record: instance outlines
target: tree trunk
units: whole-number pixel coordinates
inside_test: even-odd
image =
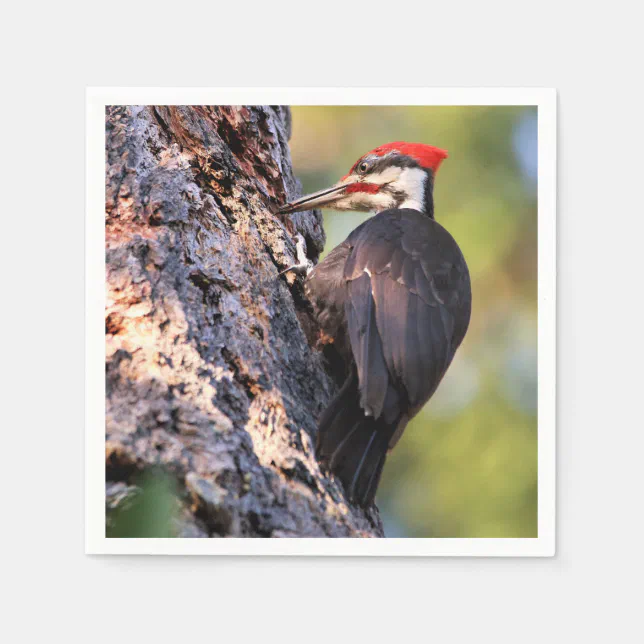
[[[284,107],[151,107],[115,106],[106,112],[106,365],[107,411],[106,416],[107,524],[140,493],[142,472],[169,472],[175,482],[171,534],[186,537],[227,536],[243,537],[384,536],[377,510],[364,511],[347,504],[340,486],[320,470],[314,455],[316,420],[337,387],[325,371],[322,355],[308,344],[315,334],[304,297],[301,274],[277,274],[297,262],[296,241],[305,242],[307,257],[315,262],[325,243],[320,212],[299,213],[282,217],[274,214],[277,205],[299,193],[289,155],[290,111]]]

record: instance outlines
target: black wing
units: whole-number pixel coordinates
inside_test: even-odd
[[[377,418],[382,414],[388,415],[386,399],[388,388],[393,387],[402,399],[402,406],[411,418],[436,390],[467,330],[471,308],[471,290],[468,270],[460,249],[449,233],[435,221],[414,210],[400,209],[380,213],[356,229],[346,240],[351,249],[345,264],[344,277],[347,285],[345,311],[351,346],[358,373],[361,404],[366,413]]]

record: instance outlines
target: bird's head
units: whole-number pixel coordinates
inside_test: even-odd
[[[289,213],[316,208],[332,208],[336,210],[370,211],[377,212],[392,208],[413,208],[433,217],[433,185],[435,175],[441,163],[448,156],[446,151],[429,145],[403,142],[394,142],[376,148],[359,158],[346,176],[331,187],[305,196],[283,206],[279,212]]]

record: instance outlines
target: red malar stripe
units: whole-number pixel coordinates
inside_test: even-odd
[[[370,194],[374,194],[378,192],[380,188],[380,185],[372,183],[362,182],[356,182],[358,183],[353,183],[348,186],[345,191],[348,194],[361,192]]]

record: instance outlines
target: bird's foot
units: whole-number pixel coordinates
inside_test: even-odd
[[[278,275],[278,277],[292,271],[299,273],[303,273],[307,275],[313,269],[313,263],[308,258],[306,254],[306,242],[303,236],[299,233],[297,233],[296,250],[296,257],[297,263],[281,271]]]

